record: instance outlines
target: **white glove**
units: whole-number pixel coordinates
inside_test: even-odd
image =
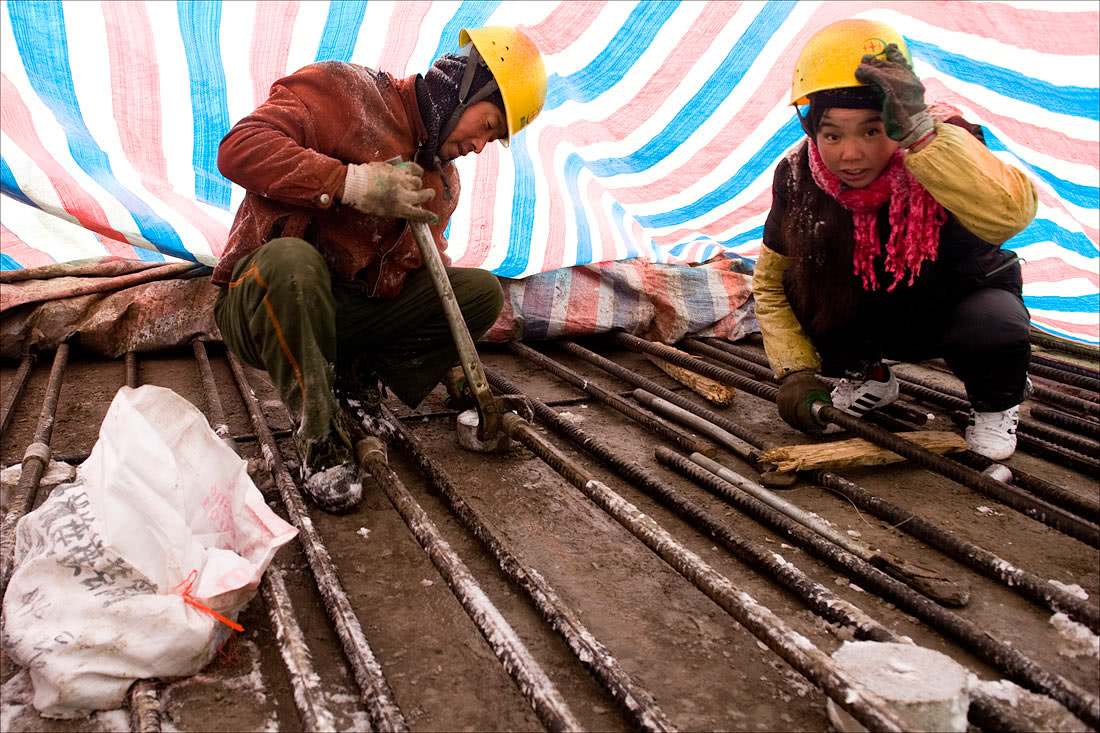
[[[423,169],[414,162],[392,165],[381,161],[362,164],[348,164],[341,202],[365,214],[401,218],[415,221],[431,223],[438,220],[438,216],[420,206],[435,197],[435,190],[422,188]]]

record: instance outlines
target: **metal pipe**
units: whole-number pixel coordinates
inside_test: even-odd
[[[359,688],[373,727],[381,731],[407,731],[408,727],[385,678],[381,667],[368,643],[348,598],[340,583],[334,563],[309,516],[302,497],[282,459],[280,452],[239,360],[231,351],[226,351],[227,358],[256,433],[260,438],[262,451],[269,471],[277,484],[289,519],[299,532],[298,536],[326,609],[335,627]]]
[[[277,559],[261,577],[260,589],[275,634],[280,654],[287,672],[300,722],[305,731],[336,731],[335,717],[327,707],[321,680],[313,668],[310,649],[294,612],[293,605],[283,579],[283,570]],[[238,456],[238,446],[228,432],[226,415],[204,344],[196,339],[192,344],[197,366],[207,402],[208,413],[215,426],[214,430]]]
[[[1097,377],[1071,372],[1041,363],[1033,363],[1029,367],[1029,372],[1034,375],[1040,377],[1063,384],[1095,392],[1100,391],[1100,381]]]
[[[997,640],[984,629],[938,606],[887,575],[872,568],[864,580],[885,598],[955,639],[1006,675],[1025,687],[1050,696],[1094,727],[1100,726],[1100,699],[1058,675],[1050,673],[1014,648]],[[753,498],[740,488],[749,481],[732,473],[738,480],[737,486],[703,467],[714,462],[701,456],[693,456],[691,460],[659,446],[656,450],[659,461],[676,469],[729,503],[802,544],[820,544],[824,540]],[[862,562],[849,553],[845,553],[854,562]]]
[[[1030,357],[1032,363],[1050,367],[1060,371],[1086,376],[1094,380],[1100,380],[1100,371],[1087,367],[1052,358],[1033,352]]]
[[[360,467],[374,477],[464,609],[544,726],[551,731],[577,731],[583,728],[557,689],[511,626],[491,601],[466,566],[442,536],[434,524],[387,463],[385,444],[375,436],[370,436],[358,442],[356,449]]]
[[[825,469],[798,472],[803,476],[841,494],[858,506],[931,546],[1053,611],[1065,613],[1075,620],[1086,624],[1095,633],[1100,633],[1100,608],[1089,605],[1077,597],[1045,581],[1034,573],[1016,567],[1002,558],[872,494],[856,484]],[[668,359],[681,361],[689,369],[697,362],[699,371],[720,381],[725,380],[763,399],[775,400],[778,390],[690,357],[686,357],[669,350]],[[635,351],[647,351],[661,355],[664,347],[618,331],[612,339]],[[768,449],[776,444],[740,427],[732,432],[760,449]],[[678,405],[705,417],[700,408],[685,400]]]
[[[704,508],[692,502],[674,489],[650,476],[637,464],[626,461],[613,450],[575,424],[563,418],[546,404],[533,398],[527,398],[537,418],[553,430],[610,467],[614,472],[651,497],[663,504],[751,567],[766,574],[803,599],[814,612],[831,622],[851,626],[857,639],[883,640],[879,624],[856,607],[835,597],[831,591],[806,576],[792,564],[781,558],[773,551],[761,548],[737,534],[726,524],[714,519]],[[490,371],[488,375],[491,383],[499,390],[510,393],[519,393],[518,388],[503,377]]]
[[[513,413],[504,415],[504,423],[511,437],[521,442],[694,584],[742,625],[870,730],[904,730],[904,725],[881,697],[854,680],[829,657],[767,608],[719,574],[697,555],[678,542],[652,519],[603,484],[541,437],[531,425]]]
[[[148,679],[139,679],[132,685],[129,695],[130,719],[130,729],[136,733],[158,733],[162,730],[161,721],[161,706],[158,694],[158,683]]]
[[[22,395],[26,385],[29,374],[35,360],[35,354],[27,353],[22,360],[6,391],[0,411],[0,437],[6,432],[14,412],[14,406]]]
[[[684,498],[682,494],[645,473],[637,464],[628,462],[598,440],[588,435],[575,424],[563,418],[546,403],[529,398],[529,402],[540,421],[611,467],[616,473],[653,498],[659,501],[753,568],[765,574],[796,595],[812,610],[827,621],[853,629],[855,638],[882,641],[913,641],[899,638],[859,608],[803,574],[797,567],[774,552],[737,535],[725,524],[714,520],[706,510]],[[1012,714],[1000,701],[981,693],[974,693],[969,716],[976,725],[993,725],[998,730],[1015,730]],[[499,375],[489,372],[488,377],[497,391],[519,394],[519,388]],[[589,355],[620,369],[618,365],[569,342],[564,345],[571,353]]]
[[[1093,547],[1100,547],[1100,527],[1015,487],[930,451],[889,431],[856,418],[828,404],[818,403],[813,407],[814,415],[825,422],[832,422],[869,441],[909,459],[919,466],[931,469],[988,497],[993,498],[1022,513]]]
[[[654,415],[644,412],[634,405],[615,395],[613,391],[607,389],[535,350],[516,341],[512,341],[507,345],[513,353],[534,363],[589,394],[604,404],[617,410],[660,437],[686,450],[697,451],[712,456],[716,455],[716,448],[688,434]]]
[[[0,598],[4,596],[13,567],[15,544],[15,526],[19,519],[33,509],[41,479],[49,463],[51,454],[50,443],[59,396],[69,352],[69,344],[63,343],[58,346],[53,360],[33,441],[24,451],[23,466],[14,496],[23,496],[22,507],[8,507],[8,497],[0,494],[0,504],[5,513],[0,521]]]
[[[675,729],[649,693],[633,681],[610,652],[583,624],[549,584],[536,570],[525,565],[509,548],[503,537],[495,532],[481,516],[461,495],[445,469],[425,452],[418,441],[387,407],[383,406],[383,415],[394,430],[393,437],[410,455],[452,512],[496,560],[501,570],[510,581],[525,592],[542,618],[561,636],[576,657],[619,705],[634,727],[644,731],[671,731]]]
[[[1032,418],[1096,439],[1100,439],[1100,422],[1079,417],[1038,405],[1032,405],[1029,411]]]

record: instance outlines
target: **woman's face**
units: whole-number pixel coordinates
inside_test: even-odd
[[[823,161],[828,169],[850,188],[859,189],[868,186],[882,173],[898,146],[897,142],[889,138],[885,133],[881,114],[878,110],[831,108],[825,111],[818,125],[815,140]]]
[[[507,134],[505,114],[493,101],[482,100],[465,109],[454,129],[440,147],[439,156],[443,161],[449,161],[472,152],[478,155],[487,144]]]

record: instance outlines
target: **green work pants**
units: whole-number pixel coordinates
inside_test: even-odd
[[[280,237],[267,243],[236,263],[230,284],[217,297],[214,316],[226,344],[243,362],[266,371],[298,426],[300,439],[319,440],[327,436],[337,407],[333,387],[336,370],[373,370],[403,403],[413,408],[438,384],[448,369],[458,363],[458,354],[438,295],[426,267],[411,271],[399,296],[388,299],[366,297],[361,283],[333,280],[321,255],[307,240]],[[470,268],[447,268],[447,273],[470,334],[475,341],[488,330],[501,310],[504,298],[497,278],[487,271]]]

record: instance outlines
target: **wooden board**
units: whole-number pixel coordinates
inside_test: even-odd
[[[904,461],[903,457],[860,438],[825,443],[779,446],[763,453],[760,461],[775,464],[777,472],[788,472],[813,469],[835,469],[860,466],[882,465]],[[956,433],[948,431],[916,431],[896,433],[901,437],[937,454],[943,454],[965,450],[967,446],[964,438]]]
[[[731,405],[735,393],[734,389],[690,370],[677,366],[650,354],[645,354],[646,358],[671,377],[714,404],[724,407]],[[687,356],[693,356],[683,351],[675,350]]]

